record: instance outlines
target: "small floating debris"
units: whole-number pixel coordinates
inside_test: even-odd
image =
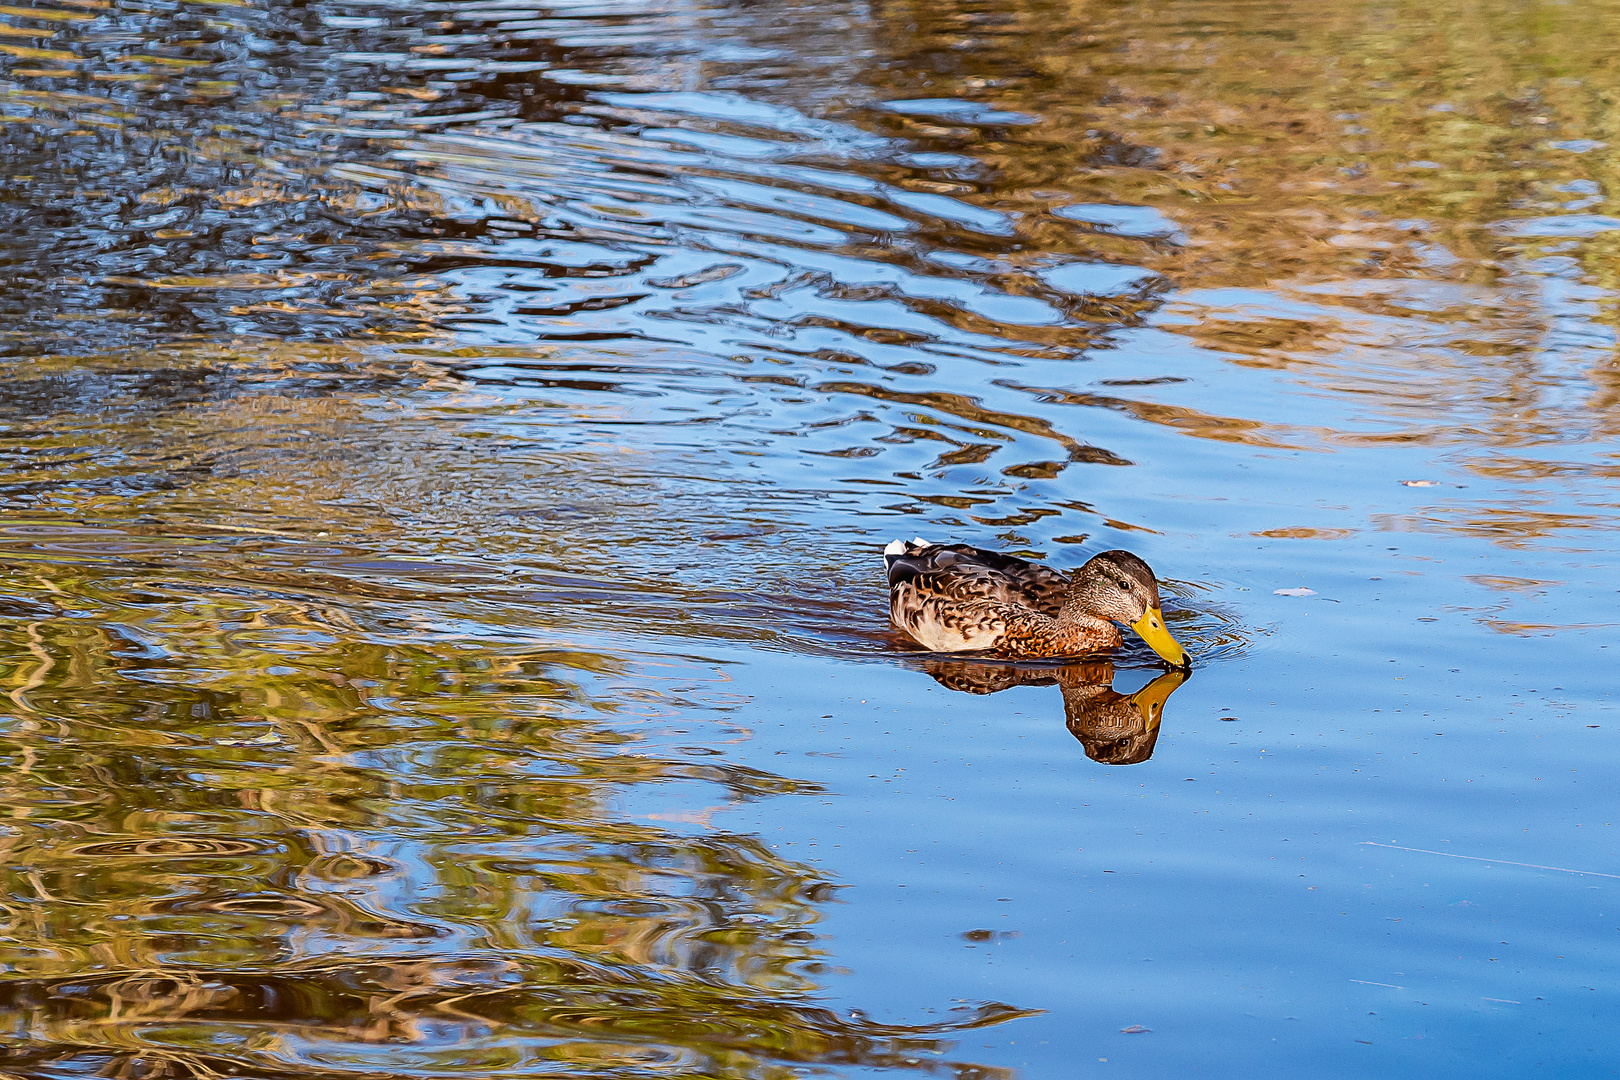
[[[1278,589],[1274,591],[1274,595],[1296,597],[1316,595],[1316,591],[1312,589],[1304,587],[1296,587],[1294,588]]]
[[[1120,1030],[1125,1034],[1139,1034],[1150,1033],[1151,1029],[1141,1025],[1134,1024]]]
[[[1438,485],[1438,481],[1430,480],[1402,480],[1398,483],[1408,487],[1430,487]]]

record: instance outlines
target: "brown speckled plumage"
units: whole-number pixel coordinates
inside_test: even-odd
[[[1057,685],[1061,690],[1067,729],[1082,744],[1088,757],[1103,764],[1128,765],[1147,760],[1153,752],[1168,696],[1188,677],[1184,671],[1166,672],[1129,696],[1112,689],[1114,670],[1112,663],[1091,661],[1060,666],[1027,667],[1012,663],[987,662],[983,660],[930,658],[922,662],[925,670],[943,686],[970,694],[992,694],[1018,685]]]
[[[895,541],[886,549],[891,621],[920,644],[936,652],[989,650],[1008,656],[1038,658],[1088,655],[1119,646],[1124,639],[1113,621],[1132,623],[1159,609],[1160,601],[1154,574],[1141,559],[1126,551],[1108,551],[1094,557],[1070,577],[1050,568],[1010,556],[967,546]]]
[[[1141,763],[1152,755],[1159,732],[1166,700],[1187,677],[1184,671],[1174,670],[1161,675],[1133,694],[1121,695],[1109,686],[1098,688],[1093,683],[1060,676],[1068,730],[1083,746],[1088,757],[1103,764],[1126,765]]]

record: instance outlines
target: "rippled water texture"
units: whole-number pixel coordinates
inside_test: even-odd
[[[60,0],[0,8],[0,679],[0,1071],[20,1077],[780,1077],[905,1071],[952,1077],[1591,1077],[1620,1069],[1620,911],[1614,695],[1619,449],[1616,3],[999,0],[894,3],[611,0],[330,3]],[[1170,626],[1199,660],[1185,681],[1138,644],[1090,663],[1020,665],[923,655],[887,628],[881,545],[917,534],[1023,552],[1068,568],[1106,547],[1137,551],[1163,578]]]

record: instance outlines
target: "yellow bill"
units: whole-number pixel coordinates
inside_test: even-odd
[[[1128,698],[1143,718],[1145,731],[1155,731],[1160,724],[1167,699],[1190,675],[1185,671],[1177,669],[1161,674]]]
[[[1161,609],[1157,607],[1148,609],[1141,618],[1131,625],[1148,646],[1174,667],[1190,667],[1190,656],[1186,651],[1172,636],[1165,627]]]

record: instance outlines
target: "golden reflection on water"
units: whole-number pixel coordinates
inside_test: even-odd
[[[990,1005],[923,1029],[877,1024],[814,1007],[805,997],[824,963],[814,927],[833,885],[813,867],[784,859],[756,837],[711,830],[691,834],[623,818],[614,803],[636,785],[696,783],[733,802],[817,789],[788,777],[643,747],[649,726],[726,704],[711,674],[693,666],[462,638],[397,624],[383,609],[401,597],[365,590],[372,604],[307,603],[262,581],[251,590],[178,565],[139,564],[161,546],[93,539],[92,531],[9,539],[10,623],[0,642],[0,678],[9,696],[4,759],[0,950],[10,973],[0,990],[17,1020],[15,1063],[66,1055],[148,1075],[208,1075],[242,1065],[270,1072],[395,1067],[406,1052],[413,1069],[512,1075],[582,1064],[750,1075],[763,1062],[861,1061],[892,1066],[945,1052],[947,1030],[1002,1020],[1017,1011]],[[720,731],[688,738],[725,743]]]

